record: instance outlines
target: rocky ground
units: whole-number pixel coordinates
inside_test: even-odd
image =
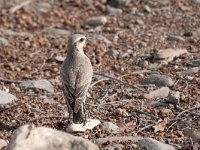
[[[200,39],[200,1],[193,0],[188,3],[180,1],[179,6],[172,1],[168,0],[161,1],[157,0],[147,1],[134,0],[130,1],[117,0],[113,1],[71,0],[46,0],[41,1],[37,0],[28,1],[18,0],[0,0],[0,115],[0,139],[9,141],[13,132],[17,127],[30,122],[38,126],[45,126],[65,131],[67,121],[67,110],[63,96],[60,78],[58,74],[63,60],[66,56],[67,38],[71,33],[81,33],[90,37],[85,48],[85,52],[91,60],[95,72],[92,84],[88,94],[87,107],[89,118],[96,118],[101,120],[102,124],[83,133],[74,134],[94,142],[102,149],[143,149],[146,138],[140,142],[132,137],[148,137],[173,146],[178,149],[198,149],[200,140]],[[109,137],[114,137],[115,141]]]

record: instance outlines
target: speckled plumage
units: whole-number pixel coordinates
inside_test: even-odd
[[[86,95],[90,85],[92,79],[93,73],[93,71],[91,63],[88,57],[84,54],[83,49],[83,48],[85,44],[86,37],[82,35],[78,34],[73,34],[75,35],[70,36],[68,42],[68,53],[66,58],[63,63],[63,65],[61,69],[61,77],[63,84],[63,90],[68,108],[70,119],[73,113],[73,122],[76,123],[80,123],[84,122],[84,113],[85,115],[84,108],[84,104],[86,99]]]

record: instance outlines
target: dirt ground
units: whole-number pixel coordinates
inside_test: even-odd
[[[32,122],[37,126],[46,126],[61,130],[65,130],[67,119],[57,116],[65,116],[67,109],[61,88],[60,76],[52,76],[59,73],[62,62],[57,59],[57,56],[65,57],[67,49],[67,33],[63,34],[53,34],[50,29],[55,28],[62,29],[71,33],[81,33],[94,38],[89,39],[85,48],[85,52],[91,60],[94,71],[110,75],[130,84],[134,84],[146,90],[156,89],[158,87],[153,86],[147,87],[141,86],[141,80],[154,72],[169,76],[175,81],[181,78],[178,72],[185,70],[189,68],[193,60],[200,59],[200,5],[191,2],[187,4],[181,1],[179,6],[176,6],[174,2],[167,0],[161,1],[157,0],[147,1],[133,1],[123,6],[118,7],[123,11],[120,13],[107,14],[107,7],[109,4],[103,1],[96,1],[92,3],[86,4],[76,1],[59,0],[55,1],[35,1],[22,8],[13,12],[11,10],[15,5],[8,2],[0,11],[0,37],[6,38],[9,42],[9,45],[5,46],[0,45],[0,78],[14,81],[12,82],[0,81],[0,89],[7,89],[18,98],[14,103],[5,105],[0,105],[0,138],[9,140],[11,135],[16,128],[21,125]],[[88,98],[86,102],[89,118],[97,118],[103,121],[108,121],[113,123],[120,127],[119,132],[112,132],[109,130],[103,130],[99,125],[92,130],[77,134],[92,141],[98,138],[113,136],[136,136],[149,137],[176,146],[180,149],[190,149],[192,145],[191,140],[183,132],[186,127],[200,130],[200,111],[196,109],[189,111],[197,114],[185,113],[178,119],[173,119],[183,111],[170,104],[159,107],[153,107],[148,100],[141,98],[142,92],[125,84],[111,80],[106,80],[101,76],[94,76],[93,83],[102,79],[102,81],[95,84],[89,91]],[[200,76],[199,72],[182,77],[180,81],[169,89],[181,92],[179,107],[185,110],[189,109],[200,103]],[[186,49],[190,54],[183,55],[166,64],[154,69],[150,68],[148,63],[142,67],[139,65],[142,59],[147,58],[151,60],[152,53],[158,50],[167,48],[179,48]],[[54,87],[54,93],[50,93],[42,90],[23,90],[19,88],[19,84],[15,80],[24,81],[47,78]],[[96,16],[106,16],[108,21],[104,25],[96,27],[92,27],[85,25],[85,21],[89,18]],[[113,142],[108,142],[98,145],[101,148],[119,143],[123,145],[125,149],[133,149],[137,146],[130,141],[122,142],[117,141]],[[142,128],[162,120],[168,120],[165,125],[161,125],[161,129],[156,132],[152,126],[138,132]],[[16,35],[2,33],[2,29],[9,29],[20,34]],[[165,102],[165,97],[152,100],[158,102]],[[93,37],[102,35],[106,40],[100,40]],[[167,115],[162,111],[167,110]],[[142,109],[143,112],[136,111]],[[171,36],[177,36],[175,39]]]

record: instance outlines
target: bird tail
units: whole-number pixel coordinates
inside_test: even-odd
[[[79,124],[83,123],[84,119],[83,113],[81,107],[77,113],[74,112],[73,115],[73,121],[75,124]]]

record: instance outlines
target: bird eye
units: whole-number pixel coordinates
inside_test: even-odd
[[[82,42],[86,39],[82,38],[81,37],[80,42]]]

